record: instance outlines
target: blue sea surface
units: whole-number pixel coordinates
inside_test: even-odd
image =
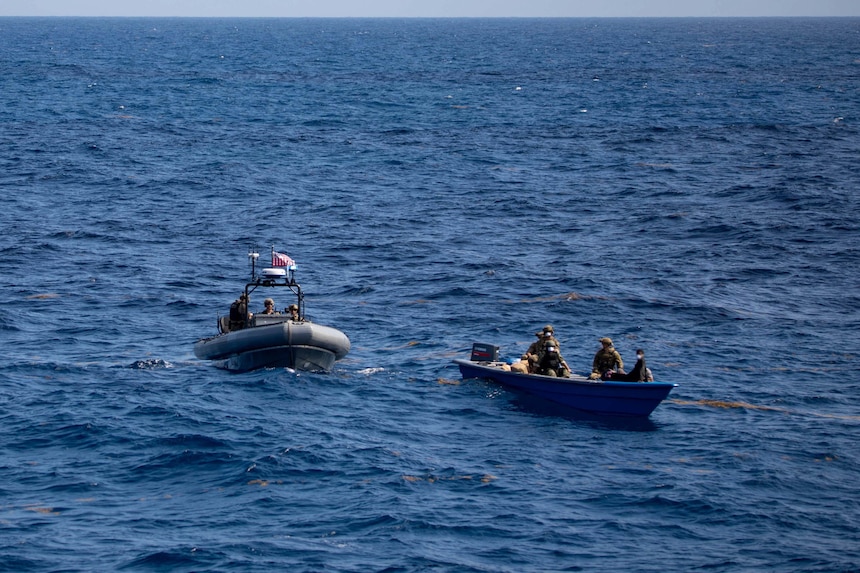
[[[465,572],[580,571],[860,571],[860,198],[860,19],[1,19],[0,27],[0,571],[438,571]],[[272,246],[296,259],[310,319],[345,331],[353,349],[328,375],[275,368],[234,375],[193,357],[193,342],[217,332],[216,321],[245,285],[250,247],[267,254]],[[611,336],[629,366],[641,346],[657,379],[680,384],[647,420],[616,420],[560,409],[483,380],[462,379],[451,359],[468,357],[472,342],[498,344],[505,359],[518,358],[544,324],[552,324],[568,364],[587,374],[600,337]]]

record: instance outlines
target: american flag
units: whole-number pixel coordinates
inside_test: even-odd
[[[295,263],[293,259],[286,254],[280,253],[272,250],[272,267],[295,267]]]

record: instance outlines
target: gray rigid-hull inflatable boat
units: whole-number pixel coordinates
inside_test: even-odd
[[[252,318],[250,327],[198,341],[194,347],[194,354],[201,359],[217,361],[216,365],[233,371],[245,371],[267,367],[287,367],[299,370],[318,371],[331,371],[335,361],[345,356],[350,351],[350,342],[346,335],[337,329],[304,321],[293,321],[286,317],[257,316]],[[272,321],[279,317],[282,321]]]
[[[273,268],[264,268],[258,276],[256,269],[256,253],[250,253],[252,281],[246,284],[243,296],[245,302],[236,315],[236,302],[230,316],[220,316],[218,320],[219,335],[197,341],[194,346],[194,352],[197,358],[214,361],[216,366],[238,372],[270,367],[284,367],[308,371],[330,371],[336,361],[346,356],[350,349],[350,340],[341,330],[304,320],[303,292],[293,277],[294,263],[281,268],[274,266],[284,255],[276,254],[273,249]],[[250,314],[247,307],[251,294],[258,291],[278,288],[289,291],[296,296],[297,303],[285,309],[283,314]]]

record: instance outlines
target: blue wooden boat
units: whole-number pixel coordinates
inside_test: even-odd
[[[561,378],[532,374],[522,374],[505,369],[506,363],[493,360],[485,361],[480,358],[495,358],[495,356],[484,356],[481,351],[473,351],[472,360],[455,359],[463,378],[487,379],[524,392],[577,410],[599,415],[646,417],[665,399],[677,384],[660,382],[620,382],[593,380],[581,376],[573,375],[569,378]]]

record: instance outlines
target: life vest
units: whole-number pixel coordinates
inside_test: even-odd
[[[542,356],[538,365],[538,372],[542,374],[549,370],[555,370],[557,373],[561,367],[561,360],[560,356],[557,352],[555,353],[544,352],[544,355]]]

